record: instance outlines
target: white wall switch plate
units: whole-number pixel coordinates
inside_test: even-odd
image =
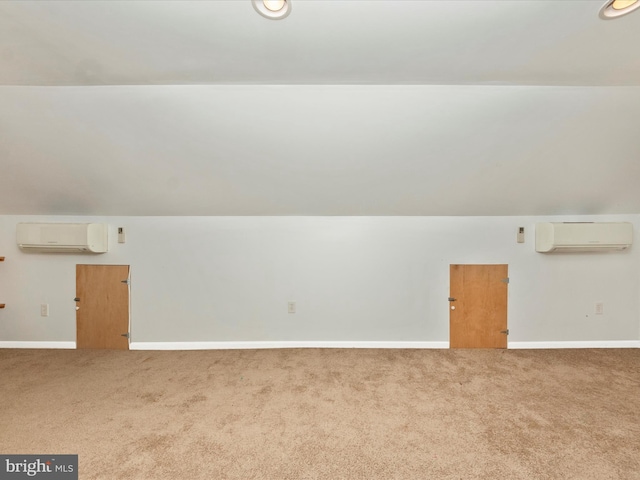
[[[49,304],[41,304],[41,316],[44,317],[48,317],[49,315]]]
[[[118,227],[118,243],[125,243],[126,239],[125,235],[125,231],[124,227]]]
[[[294,302],[288,302],[288,313],[293,314],[291,313],[296,313],[296,303]]]

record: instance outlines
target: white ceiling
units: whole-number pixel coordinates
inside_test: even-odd
[[[637,133],[640,100],[640,12],[605,22],[596,15],[603,1],[589,0],[414,0],[292,0],[292,14],[283,21],[268,21],[254,11],[249,0],[211,1],[63,1],[0,1],[0,214],[211,215],[499,215],[640,213],[640,144]]]
[[[0,2],[0,85],[150,85],[199,84],[479,84],[540,85],[640,85],[640,58],[636,48],[640,35],[640,14],[603,22],[597,16],[602,0],[292,0],[292,14],[283,21],[268,21],[254,11],[249,0],[179,1],[6,1]]]

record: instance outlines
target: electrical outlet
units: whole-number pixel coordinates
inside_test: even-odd
[[[604,311],[604,307],[603,303],[600,302],[595,304],[595,314],[598,315],[603,315]]]
[[[288,302],[288,313],[291,314],[296,313],[296,303],[294,302]]]
[[[49,304],[41,304],[41,316],[44,317],[48,317],[49,315]]]

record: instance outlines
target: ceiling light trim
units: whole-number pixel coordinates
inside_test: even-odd
[[[282,8],[275,11],[268,8],[265,4],[264,0],[251,0],[254,9],[261,15],[266,18],[274,20],[280,20],[286,18],[290,14],[291,10],[291,0],[284,0],[284,4]]]
[[[601,19],[608,20],[620,17],[628,14],[640,8],[640,0],[636,0],[636,2],[630,5],[625,8],[619,9],[614,8],[614,4],[617,0],[608,0],[602,8],[600,9],[599,16]]]

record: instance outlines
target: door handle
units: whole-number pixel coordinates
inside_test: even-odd
[[[73,301],[75,302],[79,302],[80,300],[80,298],[79,297],[75,297]]]
[[[453,297],[448,297],[448,301],[451,302],[456,301],[457,299]]]

